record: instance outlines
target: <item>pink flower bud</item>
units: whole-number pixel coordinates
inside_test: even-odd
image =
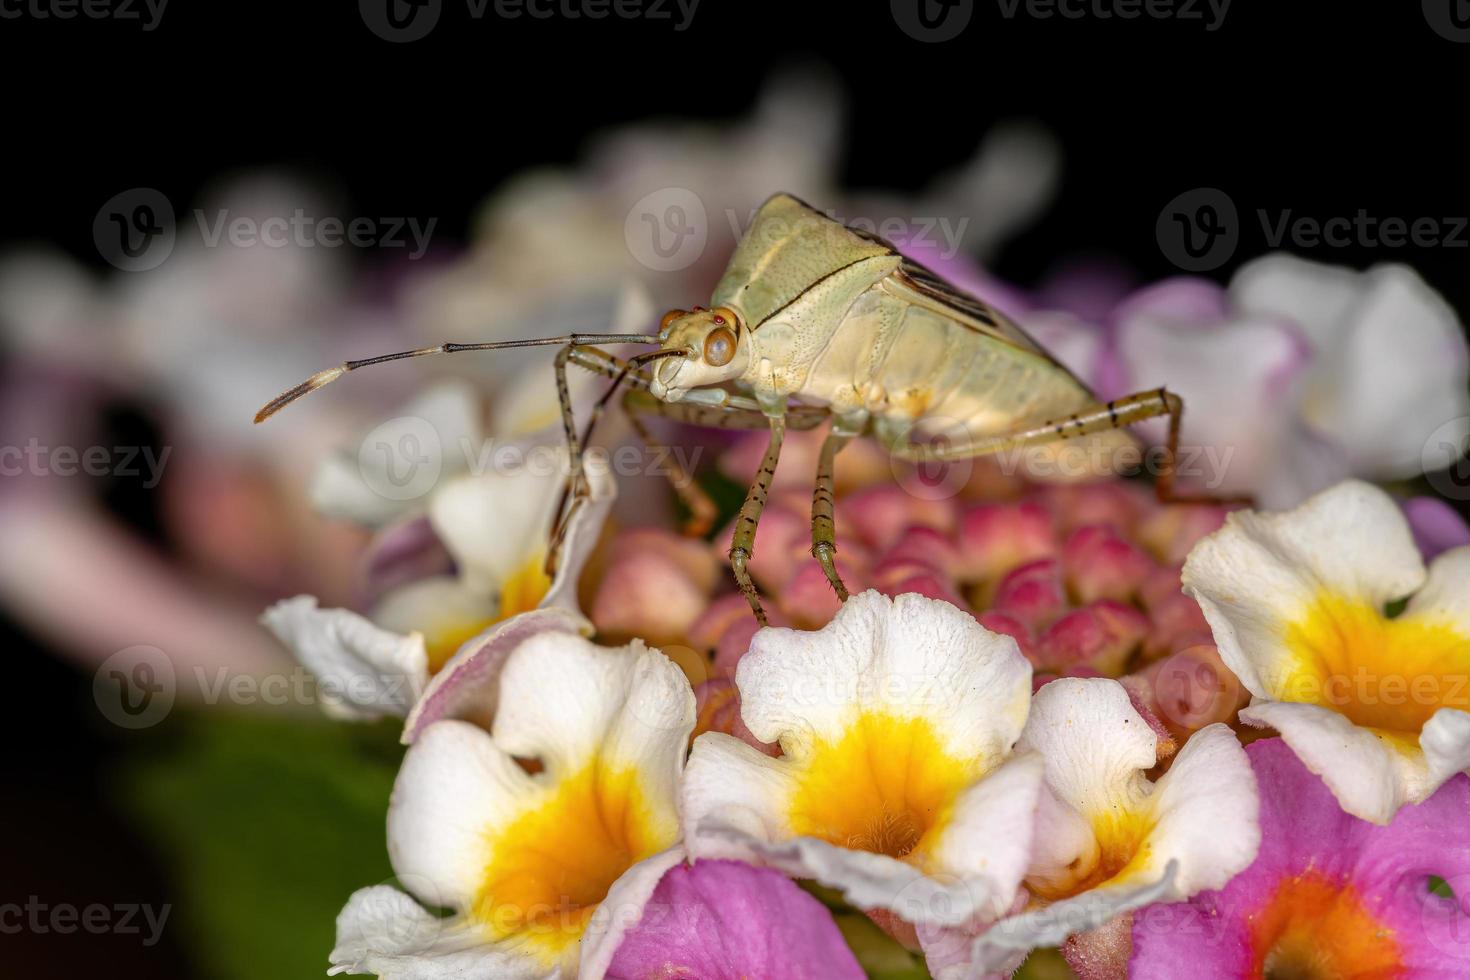
[[[1067,614],[1058,620],[1039,637],[1036,645],[1037,655],[1041,663],[1050,668],[1061,670],[1078,666],[1090,667],[1107,676],[1117,677],[1123,673],[1129,658],[1147,634],[1149,625],[1147,617],[1134,608],[1120,603],[1104,600]]]
[[[790,582],[778,597],[779,606],[799,629],[817,629],[829,622],[842,606],[820,563],[814,558],[809,558],[799,565]],[[839,557],[836,562],[838,571],[850,593],[854,594],[867,588],[858,571]]]
[[[1066,598],[1061,582],[1059,561],[1052,559],[1041,559],[1016,568],[1004,577],[997,588],[992,608],[1013,618],[1035,633],[1045,628],[1066,610]]]
[[[892,547],[909,527],[926,527],[947,533],[954,528],[956,521],[955,503],[950,499],[930,500],[922,499],[895,485],[883,485],[853,493],[839,501],[835,518],[839,529],[850,528],[875,552],[882,552]]]
[[[1116,529],[1108,525],[1087,525],[1077,529],[1069,536],[1063,549],[1062,561],[1067,584],[1076,601],[1084,603],[1100,599],[1128,600],[1134,597],[1146,577],[1155,566],[1149,556],[1122,537]]]
[[[682,641],[709,602],[707,595],[681,562],[664,550],[630,551],[609,566],[598,587],[592,604],[591,618],[604,642],[616,642],[639,636],[653,646]]]
[[[963,517],[960,526],[956,573],[965,582],[995,581],[1018,566],[1037,559],[1055,556],[1060,548],[1051,513],[1037,501],[1027,501],[1022,503],[984,504],[971,508]]]
[[[696,722],[692,737],[711,731],[720,732],[735,737],[768,756],[775,757],[782,755],[779,745],[760,742],[747,728],[740,714],[740,704],[738,691],[733,680],[728,678],[714,678],[698,686],[695,691],[697,710]]]

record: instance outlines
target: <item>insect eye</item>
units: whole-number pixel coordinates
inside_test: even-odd
[[[670,324],[677,319],[686,315],[685,311],[676,309],[666,312],[660,321],[660,331],[667,329]]]
[[[704,359],[709,365],[718,367],[729,364],[734,356],[736,345],[736,335],[729,329],[722,326],[711,331],[706,337],[704,344]]]

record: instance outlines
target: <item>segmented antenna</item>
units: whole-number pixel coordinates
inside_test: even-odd
[[[345,374],[363,367],[393,361],[423,356],[463,352],[500,350],[555,345],[596,346],[623,344],[657,344],[662,342],[657,335],[612,334],[572,334],[558,337],[468,344],[450,343],[345,362],[340,366],[320,371],[270,401],[256,413],[254,421],[258,425],[303,396],[326,385]]]

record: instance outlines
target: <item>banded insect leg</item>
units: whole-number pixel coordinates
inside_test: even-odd
[[[844,602],[850,597],[835,565],[836,551],[834,509],[835,504],[834,485],[834,471],[835,457],[853,436],[834,430],[826,436],[820,451],[813,493],[811,524],[812,554],[818,561],[839,599]]]
[[[890,452],[902,459],[914,461],[940,461],[970,458],[1041,445],[1135,424],[1149,419],[1168,415],[1170,422],[1155,490],[1160,502],[1201,503],[1236,502],[1206,495],[1180,494],[1175,491],[1179,435],[1183,409],[1182,399],[1166,389],[1160,388],[1127,396],[1114,401],[1086,408],[1063,419],[1051,420],[1019,430],[957,444],[930,445],[902,442],[889,446]]]
[[[786,423],[784,416],[773,416],[769,418],[770,435],[766,451],[756,478],[749,489],[738,516],[729,555],[730,564],[738,585],[750,605],[757,620],[763,627],[769,625],[757,591],[750,578],[748,564],[753,555],[755,538],[761,514],[769,495],[784,438]]]
[[[631,389],[625,393],[622,402],[629,423],[645,446],[654,446],[656,441],[645,420],[648,416],[657,416],[696,426],[732,429],[764,429],[768,424],[766,416],[759,412],[725,406],[715,406],[684,402],[672,403],[663,402],[644,390]],[[665,459],[666,471],[673,489],[690,514],[682,529],[687,536],[702,537],[711,530],[718,514],[715,503],[678,456],[671,453]]]
[[[743,429],[770,428],[771,435],[761,467],[743,503],[737,520],[730,553],[731,570],[759,623],[768,625],[758,592],[749,575],[748,564],[754,553],[754,544],[761,514],[769,494],[786,429],[802,430],[814,428],[831,416],[825,409],[803,406],[790,406],[783,416],[771,417],[758,410],[735,405],[715,405],[687,402],[665,403],[642,391],[629,393],[625,401],[630,413],[655,414],[688,424],[709,427]]]

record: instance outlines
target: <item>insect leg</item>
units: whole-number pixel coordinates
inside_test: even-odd
[[[732,569],[740,589],[747,599],[758,622],[763,626],[769,625],[758,594],[751,580],[747,566],[753,552],[755,536],[761,514],[767,499],[779,458],[786,425],[784,416],[773,416],[769,418],[770,437],[767,449],[759,471],[747,494],[738,517],[729,554]]]
[[[834,475],[835,456],[851,440],[851,436],[833,430],[826,437],[820,451],[813,495],[811,526],[813,556],[819,561],[827,578],[840,600],[846,602],[849,594],[835,566]]]
[[[1086,408],[1065,418],[1052,420],[1024,429],[953,445],[923,444],[902,441],[888,447],[895,456],[912,461],[938,461],[970,458],[1050,443],[1135,424],[1149,419],[1167,415],[1171,419],[1156,489],[1158,500],[1165,502],[1224,503],[1233,501],[1202,495],[1181,495],[1174,492],[1177,451],[1183,403],[1179,396],[1162,388],[1126,396],[1110,402]]]
[[[623,381],[631,379],[636,384],[646,387],[651,380],[641,367],[642,363],[660,356],[682,356],[682,352],[655,351],[624,360],[591,347],[570,344],[560,350],[555,360],[556,379],[565,435],[569,453],[569,472],[557,509],[558,519],[553,527],[547,549],[547,575],[554,575],[556,557],[567,529],[588,491],[582,447],[589,445],[595,427],[604,412],[606,405]],[[582,434],[578,435],[566,374],[567,363],[572,363],[587,370],[614,378],[613,385],[592,409],[586,428]]]
[[[691,514],[682,528],[684,534],[693,537],[702,537],[710,531],[717,516],[717,508],[713,500],[694,479],[692,473],[674,456],[670,455],[667,460],[669,481],[675,493]],[[663,404],[645,393],[632,389],[624,394],[623,404],[629,423],[645,447],[654,446],[654,436],[641,416],[650,410],[642,406],[644,400]]]
[[[1174,412],[1180,401],[1177,396],[1163,389],[1156,389],[1085,409],[1061,419],[1050,420],[1027,428],[952,444],[925,444],[900,440],[889,447],[890,452],[903,459],[915,461],[939,461],[965,459],[1027,447],[1044,445],[1067,439],[1125,426]]]

